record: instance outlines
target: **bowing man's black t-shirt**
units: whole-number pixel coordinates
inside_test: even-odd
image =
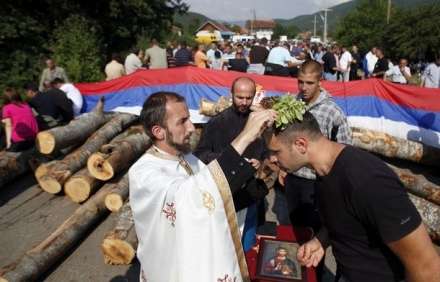
[[[366,282],[399,281],[404,279],[404,268],[396,255],[385,244],[403,238],[417,228],[421,223],[421,218],[408,196],[403,186],[398,178],[385,163],[373,155],[351,146],[346,146],[337,158],[329,174],[317,179],[317,197],[319,208],[324,224],[328,231],[330,241],[340,272],[348,281],[359,282]]]

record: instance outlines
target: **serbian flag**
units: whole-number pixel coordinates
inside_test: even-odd
[[[139,114],[144,102],[149,95],[158,91],[172,91],[184,96],[190,110],[192,122],[203,123],[210,119],[199,114],[198,109],[202,98],[215,102],[222,96],[230,96],[230,88],[232,83],[237,77],[244,76],[252,78],[257,84],[257,95],[268,96],[294,94],[298,92],[297,79],[290,78],[211,70],[192,67],[183,67],[159,70],[140,70],[132,74],[113,80],[95,83],[81,83],[76,85],[84,97],[83,111],[87,112],[92,110],[101,96],[105,96],[105,110],[125,112]],[[413,86],[399,85],[376,79],[369,79],[344,83],[323,81],[321,86],[330,93],[347,116],[350,126],[363,128],[387,133],[396,137],[421,142],[425,144],[440,148],[440,89],[430,89]]]

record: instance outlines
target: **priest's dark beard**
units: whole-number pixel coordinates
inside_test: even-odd
[[[183,154],[187,154],[191,152],[191,146],[189,142],[187,143],[179,144],[174,142],[173,134],[167,129],[166,128],[166,133],[167,143],[168,145],[174,148],[178,151]]]

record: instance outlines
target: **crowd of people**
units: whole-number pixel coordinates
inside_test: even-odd
[[[410,68],[408,59],[404,58],[391,59],[386,57],[384,49],[379,47],[373,47],[365,54],[361,54],[357,46],[342,46],[335,44],[326,46],[322,44],[303,42],[277,41],[269,42],[264,38],[259,40],[244,42],[234,42],[223,41],[219,43],[212,43],[208,46],[199,43],[191,50],[184,41],[177,45],[168,42],[166,48],[161,48],[156,40],[152,40],[151,47],[145,50],[137,49],[132,52],[126,57],[124,65],[115,58],[119,57],[115,53],[111,61],[106,67],[107,80],[131,73],[138,69],[143,68],[157,69],[191,65],[201,68],[206,68],[218,70],[226,70],[259,74],[296,77],[300,66],[307,60],[314,60],[320,63],[324,68],[323,79],[333,81],[347,81],[371,78],[378,78],[401,84],[413,84],[431,88],[440,88],[440,56],[428,57],[429,64],[424,65],[422,70],[420,65],[415,64]]]

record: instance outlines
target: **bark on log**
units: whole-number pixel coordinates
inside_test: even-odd
[[[437,185],[428,180],[425,176],[419,174],[415,174],[410,171],[411,170],[399,168],[391,164],[387,163],[387,164],[397,175],[410,193],[429,201],[435,204],[440,206],[440,186]],[[438,179],[438,183],[440,183],[440,179]]]
[[[67,125],[57,127],[38,133],[36,140],[36,148],[43,154],[50,154],[57,150],[82,143],[86,139],[103,124],[108,121],[109,117],[103,114],[103,108],[104,104],[102,97],[92,112],[82,115],[78,118],[73,120]]]
[[[354,146],[376,153],[380,154],[387,157],[408,160],[418,163],[434,166],[440,166],[440,149],[438,148],[428,146],[418,142],[397,138],[385,133],[359,128],[352,128],[352,134]]]
[[[36,149],[31,149],[26,151],[20,152],[8,152],[4,151],[0,152],[0,187],[2,187],[19,176],[25,173],[29,170],[29,160],[36,155]]]
[[[135,256],[138,241],[135,230],[131,209],[128,202],[124,204],[119,214],[114,229],[107,233],[101,245],[101,248],[104,255],[104,260],[106,264],[117,265],[129,265]]]
[[[218,114],[232,105],[232,104],[231,100],[223,96],[222,95],[217,102],[213,102],[205,99],[200,99],[199,113],[208,116],[214,116]]]
[[[108,183],[86,202],[82,205],[62,224],[45,240],[27,252],[19,259],[11,264],[0,269],[0,280],[15,282],[20,281],[34,281],[45,272],[68,252],[72,247],[80,242],[88,234],[89,230],[95,228],[100,219],[107,214],[108,210],[104,207],[104,199],[107,194],[119,189],[123,186],[128,187],[128,176],[126,175],[118,181],[113,183]]]
[[[104,152],[98,152],[91,155],[88,160],[87,167],[91,175],[96,178],[104,181],[110,179],[119,172],[128,167],[146,151],[151,144],[151,141],[146,134],[132,134],[120,140],[118,140],[102,147]]]
[[[118,212],[122,207],[124,203],[127,199],[129,194],[129,188],[128,186],[126,187],[121,187],[121,189],[113,191],[113,192],[108,194],[105,198],[105,205],[109,211],[113,212]]]
[[[409,194],[410,199],[416,207],[423,220],[424,223],[432,240],[438,244],[440,243],[440,207],[430,202],[416,196]]]
[[[91,175],[86,167],[76,173],[67,180],[64,186],[64,191],[67,196],[73,201],[77,203],[81,203],[88,199],[103,183],[103,182],[95,178]]]
[[[67,180],[70,176],[85,166],[90,155],[99,150],[101,146],[107,143],[120,132],[136,121],[137,117],[130,114],[118,114],[88,138],[86,142],[80,147],[60,161],[53,161],[39,166],[35,173],[35,175],[42,189],[53,194],[59,193]]]

